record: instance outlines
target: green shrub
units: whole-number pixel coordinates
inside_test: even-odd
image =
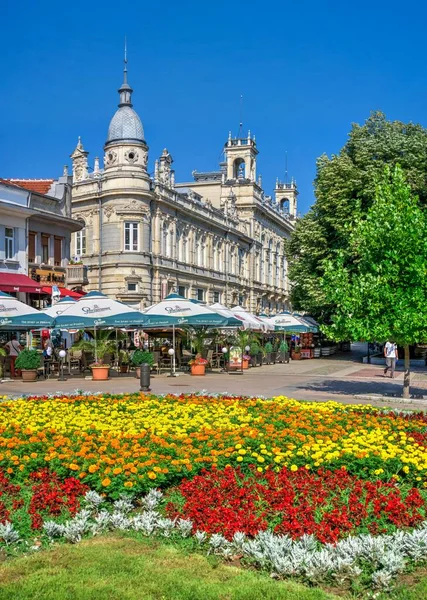
[[[41,356],[37,350],[25,348],[19,354],[16,359],[15,365],[16,369],[23,370],[36,370],[40,367],[41,363]]]
[[[143,364],[147,364],[152,365],[154,361],[153,353],[146,351],[136,349],[132,355],[131,360],[134,366],[139,366]]]
[[[279,346],[279,351],[282,352],[287,352],[289,351],[289,347],[286,341],[282,341]]]
[[[273,350],[273,346],[271,342],[267,342],[265,345],[265,352],[267,353],[271,353]]]

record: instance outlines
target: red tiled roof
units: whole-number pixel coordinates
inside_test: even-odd
[[[31,191],[42,194],[47,194],[51,186],[54,181],[53,179],[2,179],[3,182],[12,184]]]

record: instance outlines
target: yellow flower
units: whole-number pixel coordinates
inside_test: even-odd
[[[70,470],[76,471],[79,470],[79,466],[73,463],[72,462],[69,466]]]
[[[101,481],[103,487],[107,487],[111,484],[111,480],[107,477],[103,479],[102,482]]]
[[[147,474],[149,478],[153,480],[157,478],[157,476],[155,472],[151,471],[150,470]]]
[[[298,466],[294,464],[292,466],[291,464],[290,470],[294,472],[298,470]]]
[[[124,483],[124,487],[130,488],[133,487],[133,482],[129,481],[127,481]]]
[[[237,459],[238,462],[242,462],[243,461],[243,457],[242,456],[238,456]]]

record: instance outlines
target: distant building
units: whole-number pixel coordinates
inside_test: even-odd
[[[57,180],[0,180],[0,290],[15,295],[18,299],[39,308],[51,303],[53,285],[57,287],[61,294],[65,295],[71,291],[66,288],[67,282],[66,274],[70,256],[71,235],[80,229],[82,225],[71,218],[71,178],[65,175]]]
[[[166,148],[155,164],[153,177],[148,174],[148,149],[141,121],[132,104],[132,90],[127,81],[127,71],[125,66],[124,81],[119,90],[120,102],[110,123],[104,150],[104,169],[100,167],[100,160],[95,157],[93,169],[89,169],[88,154],[80,139],[71,157],[73,166],[72,205],[73,218],[82,222],[83,229],[73,235],[72,253],[88,267],[88,290],[99,290],[128,304],[142,307],[157,302],[173,290],[184,296],[208,302],[221,302],[227,305],[240,304],[253,311],[269,310],[275,312],[287,307],[289,287],[283,241],[293,230],[297,213],[297,189],[295,183],[277,183],[273,197],[266,196],[256,172],[258,150],[254,136],[228,137],[224,147],[225,160],[217,171],[206,173],[193,172],[193,182],[176,183],[172,157]]]

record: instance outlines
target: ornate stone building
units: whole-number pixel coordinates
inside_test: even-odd
[[[93,171],[89,173],[88,156],[80,140],[71,157],[73,166],[72,207],[74,218],[79,220],[85,228],[73,236],[73,252],[88,268],[89,291],[97,289],[128,304],[146,306],[156,302],[173,290],[187,297],[230,305],[240,304],[252,311],[279,311],[287,306],[288,283],[283,241],[293,230],[297,212],[297,189],[295,183],[276,183],[273,198],[266,195],[256,174],[257,148],[255,136],[232,138],[230,134],[224,148],[224,160],[218,171],[205,173],[193,172],[193,182],[176,183],[172,157],[166,149],[155,163],[153,177],[147,172],[148,150],[141,121],[131,102],[132,90],[127,81],[127,71],[125,62],[124,81],[119,90],[120,98],[118,109],[111,120],[104,149],[104,169],[100,168],[100,160],[95,157]]]

